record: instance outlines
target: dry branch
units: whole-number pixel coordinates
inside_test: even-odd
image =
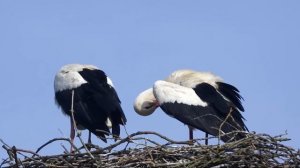
[[[226,143],[221,145],[200,145],[205,139],[194,140],[199,144],[191,146],[189,145],[190,141],[176,141],[158,133],[149,131],[140,131],[127,136],[113,144],[103,148],[93,145],[89,145],[90,151],[86,152],[84,147],[80,147],[72,153],[67,153],[58,155],[46,156],[42,156],[38,154],[40,150],[52,142],[65,139],[56,138],[47,142],[36,151],[38,152],[32,152],[14,147],[10,147],[3,142],[3,147],[7,152],[8,158],[3,160],[0,166],[13,167],[19,166],[20,167],[97,167],[160,167],[229,167],[298,167],[300,164],[300,151],[284,145],[283,143],[289,140],[286,135],[272,136],[265,134],[261,134],[249,133],[246,138],[233,142]],[[145,137],[150,134],[157,137],[165,141],[165,145]],[[123,150],[116,150],[116,148],[120,148],[122,145],[125,146]],[[21,155],[25,156],[23,159],[17,158]],[[132,145],[128,149],[128,144]],[[27,156],[29,153],[34,155]],[[216,139],[219,137],[211,137]]]

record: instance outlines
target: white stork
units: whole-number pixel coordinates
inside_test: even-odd
[[[238,89],[231,85],[223,82],[221,78],[211,73],[188,70],[179,70],[174,72],[164,81],[159,80],[155,82],[153,88],[148,89],[139,94],[134,104],[134,108],[137,113],[144,116],[152,114],[158,106],[167,114],[188,125],[189,129],[190,140],[193,140],[193,133],[192,128],[196,128],[205,132],[206,133],[216,136],[221,135],[221,140],[225,142],[232,140],[237,140],[243,138],[244,134],[240,133],[235,135],[233,134],[222,135],[234,131],[248,131],[248,130],[243,121],[243,117],[240,112],[245,110],[244,109],[241,103],[242,98],[239,93]]]
[[[71,131],[70,136],[72,143],[75,136],[75,130],[71,115],[71,104],[73,100],[74,117],[76,125],[78,129],[89,129],[89,143],[91,143],[91,132],[107,143],[106,137],[110,132],[110,128],[112,128],[112,134],[116,137],[120,135],[120,125],[125,125],[126,119],[120,104],[121,103],[111,81],[103,71],[92,65],[70,64],[62,67],[56,75],[54,80],[55,98],[56,102],[61,108],[64,114],[70,115],[71,123]],[[72,99],[72,91],[74,95]]]

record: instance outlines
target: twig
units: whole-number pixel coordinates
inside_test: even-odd
[[[218,130],[219,130],[218,138],[219,136],[218,140],[218,144],[220,144],[221,134],[223,125],[227,122],[228,118],[230,117],[233,110],[232,107],[231,107],[229,112],[224,120],[220,125]]]
[[[33,156],[37,156],[40,157],[40,155],[32,151],[18,148],[17,149],[14,145],[12,149],[15,150],[16,152],[20,152],[32,154]],[[13,148],[14,148],[15,149],[13,149]]]
[[[16,165],[16,167],[19,167],[19,162],[17,156],[17,152],[15,151],[17,151],[15,146],[12,147],[12,153],[13,151],[14,158]]]
[[[76,150],[77,150],[77,147],[73,144],[69,138],[55,138],[53,139],[52,139],[47,142],[38,148],[35,153],[37,154],[38,152],[46,146],[56,141],[65,141],[69,142],[72,147]]]
[[[77,126],[76,123],[74,116],[74,92],[76,91],[72,90],[72,95],[71,99],[72,98],[71,104],[71,108],[70,112],[71,110],[71,115],[74,127],[77,134],[77,136],[80,140],[81,143],[84,147],[86,151],[93,160],[94,158],[92,154],[91,154],[84,143],[81,138],[81,136],[78,132]]]

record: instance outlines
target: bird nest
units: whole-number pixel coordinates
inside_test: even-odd
[[[291,139],[286,138],[286,134],[277,136],[272,136],[265,134],[261,134],[249,133],[246,138],[236,141],[222,144],[210,145],[203,145],[204,139],[198,139],[191,143],[191,141],[175,141],[156,132],[145,131],[133,133],[125,138],[119,140],[113,144],[103,148],[93,145],[88,145],[84,144],[80,147],[73,146],[75,152],[69,153],[67,151],[63,154],[48,156],[40,156],[39,151],[50,144],[56,141],[66,141],[72,143],[68,138],[56,138],[49,141],[39,148],[35,152],[18,148],[14,146],[11,147],[3,142],[3,148],[7,151],[8,157],[2,161],[1,167],[57,167],[61,168],[68,167],[234,167],[298,167],[300,164],[300,153],[299,149],[294,149],[283,144],[283,143]],[[162,139],[165,143],[161,144],[147,137],[150,133],[153,137]],[[211,140],[213,138],[218,140],[219,137],[210,137]]]

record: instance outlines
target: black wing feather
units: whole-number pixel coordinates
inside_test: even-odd
[[[238,130],[248,130],[243,121],[244,117],[241,114],[238,109],[240,109],[244,110],[241,104],[240,100],[241,96],[238,93],[238,89],[233,86],[228,84],[222,83],[222,91],[219,91],[222,93],[226,91],[227,94],[231,93],[229,94],[236,96],[233,98],[228,101],[225,99],[223,97],[213,86],[207,83],[202,83],[197,85],[194,89],[197,95],[204,101],[217,110],[218,114],[218,116],[222,117],[226,117],[230,111],[231,109],[232,111],[231,116],[233,117],[233,121],[239,125],[236,125],[237,128],[241,128]],[[233,99],[234,102],[231,102],[232,100]],[[230,124],[234,125],[233,123]]]
[[[205,102],[206,102],[220,112],[220,115],[222,115],[226,116],[230,110],[230,107],[228,106],[228,102],[220,95],[214,87],[207,83],[202,83],[195,86],[194,90],[199,97]]]
[[[232,103],[235,105],[234,103],[230,102],[223,98],[223,96],[211,85],[207,83],[202,83],[197,85],[194,89],[197,95],[204,101],[217,110],[218,114],[218,116],[226,117],[230,111],[231,110],[233,110],[231,114],[233,118],[234,122],[236,122],[237,123],[240,130],[248,130],[243,121],[244,118],[236,107],[232,106]],[[226,91],[229,92],[228,89],[230,88],[232,92],[236,92],[238,95],[237,99],[242,96],[237,93],[238,91],[234,86],[227,84],[222,86],[223,89],[225,85],[226,87],[227,85]],[[239,102],[240,106],[242,107],[240,100]]]
[[[239,94],[239,90],[235,87],[232,85],[226,83],[220,82],[216,82],[218,86],[218,90],[227,98],[241,111],[244,111],[244,109],[242,105],[241,100],[243,100],[243,97]]]
[[[218,131],[221,125],[221,123],[225,120],[225,116],[220,116],[216,110],[216,109],[210,106],[204,107],[200,106],[188,105],[180,103],[174,102],[176,103],[165,103],[160,106],[164,112],[182,122],[188,125],[215,136],[219,136],[219,131]],[[227,133],[231,132],[235,130],[241,130],[243,129],[236,125],[236,123],[232,121],[232,118],[229,118],[224,124],[221,129],[223,133]],[[225,142],[227,142],[230,140],[236,140],[240,139],[244,137],[244,135],[240,133],[235,135],[231,134],[225,136],[221,136],[221,140]]]
[[[112,123],[112,133],[117,136],[119,136],[120,132],[120,128],[119,124],[124,125],[127,121],[127,120],[123,111],[120,104],[121,102],[114,88],[107,83],[107,77],[105,73],[101,70],[97,69],[92,70],[88,69],[84,69],[80,72],[79,72],[82,77],[94,88],[97,93],[96,95],[95,93],[95,101],[96,99],[98,105],[101,109],[98,110],[97,114],[104,113],[109,117]]]

